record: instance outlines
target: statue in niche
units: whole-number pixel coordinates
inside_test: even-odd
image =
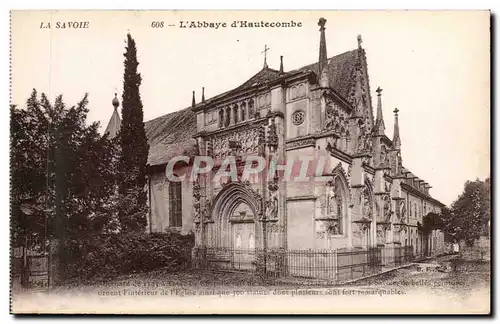
[[[401,214],[401,220],[403,221],[406,217],[406,209],[405,202],[403,199],[401,202],[401,208],[400,206]]]
[[[333,107],[331,106],[333,105],[327,105],[325,115],[325,129],[333,129],[335,122],[335,112]]]
[[[338,191],[335,181],[334,180],[328,188],[329,188],[327,195],[327,215],[332,218],[338,218],[340,215],[341,201],[341,197]]]
[[[337,148],[338,138],[333,136],[328,138],[327,139],[327,147],[333,148]]]
[[[335,220],[331,220],[326,226],[326,231],[330,234],[334,235],[338,235],[341,234],[340,227],[340,223],[339,219],[333,219]]]
[[[390,200],[388,196],[387,195],[384,199],[384,205],[383,210],[384,214],[384,218],[388,220],[390,218],[391,210]]]
[[[266,203],[266,208],[265,215],[267,220],[273,220],[277,219],[278,207],[278,200],[276,196],[277,195],[272,195],[268,201]]]
[[[387,154],[385,148],[386,147],[382,147],[382,149],[380,153],[380,163],[378,164],[382,165],[385,165],[386,163]]]
[[[363,213],[365,217],[371,219],[372,215],[372,204],[368,188],[365,188],[363,191]]]

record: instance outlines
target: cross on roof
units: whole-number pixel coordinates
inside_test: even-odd
[[[263,53],[264,53],[264,67],[267,67],[267,51],[271,49],[266,46],[268,45],[265,45],[265,47],[264,51],[260,52]]]
[[[398,107],[397,109],[396,107],[393,112],[394,112],[396,116],[397,116],[397,115],[399,111]]]

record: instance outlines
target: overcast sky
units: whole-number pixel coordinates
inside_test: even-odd
[[[327,18],[326,31],[328,57],[356,48],[358,34],[362,35],[367,56],[372,98],[375,105],[377,85],[383,88],[383,109],[387,134],[392,139],[395,106],[399,109],[403,162],[414,174],[430,183],[433,196],[448,205],[462,192],[465,181],[489,176],[490,153],[489,12],[481,12],[334,11],[326,12],[166,12],[102,11],[46,12],[13,12],[12,17],[12,103],[23,106],[33,87],[52,98],[62,93],[66,103],[72,105],[82,98],[85,92],[89,93],[89,120],[101,122],[101,130],[105,128],[112,112],[111,100],[117,91],[121,102],[124,52],[126,33],[130,32],[137,42],[139,67],[143,80],[140,90],[144,107],[145,121],[190,106],[192,89],[196,91],[198,101],[204,85],[207,98],[238,86],[262,68],[264,44],[268,46],[268,63],[271,68],[279,69],[279,56],[283,54],[285,72],[318,61],[319,34],[317,22],[320,17]],[[233,20],[262,21],[293,21],[303,23],[301,28],[229,28]],[[229,27],[216,29],[179,29],[180,20],[189,21],[226,22]],[[70,21],[89,21],[89,29],[55,29],[55,23]],[[152,21],[164,21],[165,28],[151,28]],[[52,28],[39,28],[42,23],[51,22]]]

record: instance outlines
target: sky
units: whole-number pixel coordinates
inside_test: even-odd
[[[196,91],[198,102],[204,86],[207,99],[238,86],[263,68],[263,46],[269,47],[267,62],[271,68],[279,69],[279,56],[283,54],[285,72],[318,61],[319,33],[317,22],[320,17],[327,18],[326,31],[327,52],[329,57],[356,48],[358,33],[362,37],[367,56],[372,100],[375,105],[377,85],[383,88],[383,110],[387,135],[392,139],[394,116],[392,110],[398,107],[403,164],[416,175],[432,185],[431,194],[445,204],[451,204],[462,191],[465,180],[485,179],[490,173],[490,57],[489,12],[445,11],[261,11],[255,12],[205,11],[24,11],[11,13],[11,103],[23,106],[32,89],[46,93],[51,100],[61,93],[68,105],[75,105],[85,93],[89,93],[89,121],[100,121],[102,132],[113,112],[111,101],[117,91],[121,100],[126,33],[130,32],[137,44],[139,68],[143,81],[140,89],[146,121],[191,105],[192,90]],[[278,22],[300,21],[303,26],[292,28],[230,28],[231,23],[236,20]],[[179,28],[181,21],[227,22],[227,28]],[[88,22],[89,29],[55,28],[57,22]],[[153,28],[152,23],[162,21],[165,28]],[[41,23],[45,26],[50,22],[52,28],[40,28]]]

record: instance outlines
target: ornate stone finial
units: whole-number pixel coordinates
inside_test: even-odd
[[[399,132],[399,124],[398,117],[399,109],[397,108],[395,108],[393,112],[394,112],[395,116],[394,128],[393,143],[394,147],[397,149],[399,149],[401,145],[401,142]]]
[[[280,71],[279,69],[280,74],[284,73],[283,61],[283,57],[281,54],[280,59]]]
[[[119,106],[119,101],[117,97],[117,93],[115,93],[115,96],[112,101],[112,105],[113,105],[115,109]]]
[[[382,109],[382,105],[381,94],[383,90],[379,86],[376,90],[377,94],[377,113],[375,127],[375,132],[380,136],[384,135],[385,131],[385,126]]]
[[[325,25],[327,21],[325,18],[321,17],[318,22],[318,26],[320,26],[320,31],[324,30],[325,29]]]
[[[205,102],[205,98],[204,87],[202,87],[202,99],[201,97],[202,102]]]
[[[327,55],[326,42],[325,29],[326,19],[322,18],[320,18],[318,24],[320,27],[320,41],[319,50],[318,71],[318,78],[320,78],[323,71],[327,66],[328,62]]]
[[[362,35],[360,34],[358,34],[357,38],[358,48],[361,49],[362,47]]]
[[[195,97],[195,91],[192,91],[192,108],[194,108],[196,104]]]

